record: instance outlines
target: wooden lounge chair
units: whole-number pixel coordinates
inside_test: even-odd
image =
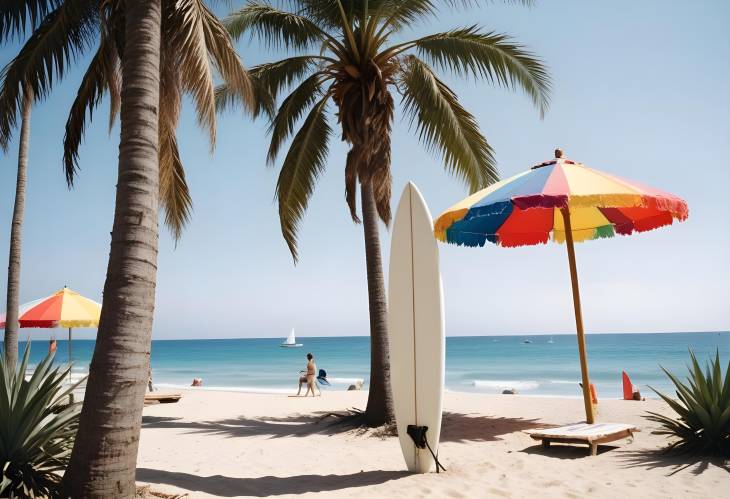
[[[551,443],[587,444],[590,448],[591,455],[595,456],[597,453],[597,446],[600,444],[618,440],[625,438],[633,438],[633,432],[640,431],[637,426],[626,424],[600,423],[592,424],[580,423],[556,428],[528,430],[524,431],[532,438],[536,440],[541,440],[544,447],[549,447]]]
[[[183,395],[179,394],[166,394],[150,393],[146,393],[145,396],[144,405],[148,405],[170,403],[177,403]]]

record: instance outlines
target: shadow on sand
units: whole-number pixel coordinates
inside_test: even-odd
[[[169,485],[196,492],[200,492],[223,497],[248,496],[260,497],[290,494],[302,494],[310,492],[335,491],[348,488],[363,487],[380,484],[408,476],[408,472],[392,471],[368,471],[346,475],[302,475],[287,477],[268,476],[255,478],[237,478],[218,475],[208,476],[199,476],[186,473],[143,468],[137,468],[137,481]]]
[[[211,476],[200,476],[187,473],[144,468],[137,468],[137,481],[169,485],[192,491],[196,491],[224,497],[247,495],[259,497],[289,494],[303,494],[309,492],[332,491],[379,484],[409,476],[408,472],[375,470],[343,475],[303,475],[287,477],[268,476],[249,478],[240,478],[217,475]],[[143,429],[182,429],[192,433],[205,433],[222,435],[230,438],[260,436],[271,438],[304,437],[314,434],[328,435],[359,430],[344,424],[333,424],[337,418],[325,417],[326,413],[319,412],[311,414],[296,414],[281,418],[247,418],[243,416],[212,421],[188,421],[179,417],[143,416]],[[498,441],[502,435],[533,428],[541,428],[545,425],[534,420],[517,418],[489,417],[477,414],[468,414],[444,412],[441,442]]]
[[[500,440],[499,436],[530,429],[544,428],[551,425],[539,423],[537,419],[510,418],[485,416],[477,414],[467,414],[448,412],[444,412],[440,442],[493,441]]]
[[[187,429],[189,433],[204,433],[222,435],[230,438],[235,437],[266,436],[270,438],[295,437],[304,437],[314,434],[322,434],[329,435],[352,431],[352,427],[341,424],[333,424],[337,421],[332,417],[322,419],[327,413],[302,414],[296,414],[281,418],[249,418],[242,416],[212,421],[187,421],[179,417],[165,417],[143,416],[142,428],[173,429]]]
[[[684,455],[680,455],[668,453],[663,450],[650,449],[652,450],[645,450],[629,451],[624,453],[625,467],[634,467],[638,466],[650,469],[667,469],[667,477],[686,470],[695,475],[700,475],[712,466],[723,470],[730,473],[730,461],[726,461],[721,458],[703,458]]]
[[[212,421],[188,421],[178,417],[143,416],[142,426],[146,429],[187,429],[191,433],[205,433],[223,435],[229,437],[267,436],[271,438],[294,437],[304,437],[314,434],[332,435],[357,430],[345,424],[337,424],[337,419],[332,417],[324,417],[327,413],[319,412],[311,414],[297,414],[280,418],[248,418],[243,416]],[[541,428],[547,426],[534,419],[492,417],[475,414],[444,412],[440,442],[495,441],[503,435],[528,429]]]
[[[561,459],[575,459],[592,458],[588,445],[574,444],[576,445],[554,443],[548,448],[543,447],[542,444],[534,445],[521,450],[521,452],[528,454],[545,456],[546,457]],[[619,446],[611,445],[599,445],[597,449],[597,454],[600,455],[613,450],[621,448]]]

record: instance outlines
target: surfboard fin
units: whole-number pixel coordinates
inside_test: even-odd
[[[412,439],[416,447],[420,449],[428,449],[435,461],[437,474],[439,472],[439,468],[446,472],[446,469],[439,461],[437,456],[430,447],[426,438],[428,428],[427,426],[407,425],[407,433]]]

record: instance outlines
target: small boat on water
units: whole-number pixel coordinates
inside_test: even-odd
[[[295,332],[293,328],[285,341],[280,344],[281,347],[301,347],[304,345],[300,343],[296,343]]]
[[[531,344],[532,342],[531,340],[527,339],[526,339],[522,342],[525,344]]]
[[[553,338],[552,336],[551,336],[547,343],[552,344],[554,343]]]

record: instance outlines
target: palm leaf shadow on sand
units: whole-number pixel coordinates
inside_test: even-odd
[[[203,492],[224,497],[247,495],[258,497],[288,494],[303,494],[309,492],[333,491],[380,484],[410,476],[409,472],[373,470],[343,475],[302,475],[287,477],[268,476],[251,478],[240,478],[217,475],[211,476],[200,476],[187,473],[145,468],[137,468],[137,481],[169,485],[192,491]],[[187,421],[180,417],[143,416],[143,428],[172,429],[184,429],[191,433],[207,433],[223,435],[229,438],[261,436],[272,438],[303,437],[314,434],[328,435],[360,431],[350,425],[338,423],[336,418],[322,418],[329,413],[320,412],[311,414],[296,414],[281,418],[247,418],[242,416],[214,421]],[[517,418],[494,417],[472,414],[444,412],[441,441],[463,443],[471,441],[488,442],[500,440],[501,436],[526,429],[541,428],[546,426],[536,420]]]
[[[626,451],[624,454],[625,467],[644,467],[648,469],[664,469],[668,470],[667,477],[687,470],[694,475],[699,476],[711,467],[716,467],[730,473],[730,460],[724,460],[721,458],[705,458],[673,453],[669,453],[662,449],[651,449],[647,450]]]
[[[187,473],[145,468],[137,468],[137,481],[169,485],[196,492],[202,492],[213,495],[223,497],[251,496],[256,497],[275,496],[287,494],[301,494],[312,492],[334,491],[350,488],[371,486],[406,477],[410,473],[399,471],[366,471],[345,475],[300,475],[285,477],[268,476],[252,478],[238,478],[219,475],[207,476],[200,476]]]
[[[142,424],[144,429],[184,429],[191,433],[206,433],[226,436],[230,438],[239,437],[267,436],[271,438],[296,437],[304,437],[314,434],[332,435],[336,434],[362,431],[358,428],[347,424],[339,424],[338,418],[326,417],[330,413],[318,412],[309,414],[294,414],[286,417],[250,418],[243,416],[212,421],[188,421],[181,417],[168,417],[144,416]],[[440,442],[495,441],[503,435],[528,429],[541,428],[547,426],[534,419],[495,417],[471,414],[444,412]],[[373,432],[366,432],[362,435],[383,436],[377,430]]]
[[[323,412],[310,414],[295,414],[285,417],[250,418],[243,416],[212,421],[188,421],[181,417],[165,417],[143,416],[142,428],[173,429],[185,429],[190,433],[206,433],[226,436],[230,438],[239,437],[267,436],[271,438],[294,437],[304,437],[315,434],[330,435],[349,432],[354,429],[350,426],[336,424],[322,417],[328,414]]]

